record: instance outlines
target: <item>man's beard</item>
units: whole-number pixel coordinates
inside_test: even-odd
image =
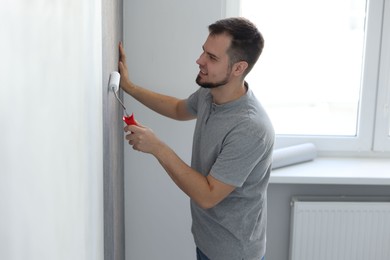
[[[213,83],[211,82],[201,82],[201,77],[199,74],[196,79],[196,83],[200,86],[204,88],[206,88],[210,89],[219,87],[225,85],[229,82],[230,72],[231,74],[231,68],[230,68],[225,78],[222,80],[218,82]]]
[[[225,79],[222,81],[214,83],[208,82],[200,82],[200,77],[199,75],[196,79],[196,83],[200,86],[204,88],[206,88],[210,89],[219,87],[228,83],[230,81],[227,79]]]

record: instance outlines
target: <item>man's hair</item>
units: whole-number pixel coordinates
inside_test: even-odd
[[[228,18],[217,21],[209,26],[209,31],[210,35],[218,35],[226,33],[231,37],[231,44],[227,52],[230,59],[230,65],[240,61],[245,61],[248,63],[248,67],[244,74],[244,77],[249,73],[257,61],[261,53],[264,46],[264,40],[262,35],[254,24],[247,19],[240,17],[236,17],[232,18]]]

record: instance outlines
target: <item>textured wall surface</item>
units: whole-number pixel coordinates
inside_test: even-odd
[[[0,44],[0,221],[0,260],[45,260],[49,259],[64,260],[103,260],[103,185],[102,102],[101,7],[101,1],[93,0],[48,1],[43,0],[6,0],[1,2],[0,15],[0,30],[2,37]]]
[[[120,260],[125,259],[124,241],[125,237],[124,218],[124,192],[123,159],[123,123],[121,120],[122,110],[112,91],[108,89],[109,76],[111,72],[118,70],[118,42],[122,41],[123,11],[123,0],[102,0],[102,43],[103,65],[103,118],[104,162],[104,251],[105,259],[116,260]]]

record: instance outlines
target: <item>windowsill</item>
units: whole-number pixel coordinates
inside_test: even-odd
[[[270,179],[270,183],[285,184],[323,184],[346,185],[390,185],[390,158],[335,158],[328,157],[324,158],[317,158],[313,161],[272,170]]]

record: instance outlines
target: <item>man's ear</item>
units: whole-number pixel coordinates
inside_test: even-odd
[[[249,66],[247,62],[245,61],[240,61],[236,63],[233,66],[233,70],[232,70],[234,74],[234,75],[239,76],[243,75],[246,70],[248,67]]]

